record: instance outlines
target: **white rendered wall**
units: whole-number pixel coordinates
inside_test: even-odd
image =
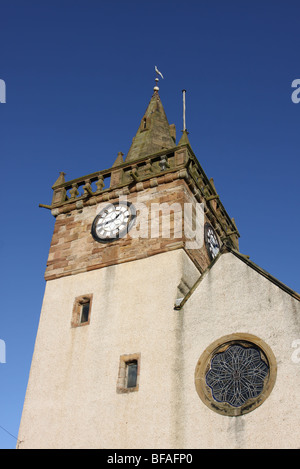
[[[300,420],[300,364],[291,359],[295,350],[292,345],[295,340],[300,339],[300,303],[233,255],[224,253],[205,277],[184,307],[182,323],[182,360],[180,370],[181,379],[184,384],[181,397],[181,447],[188,448],[299,448]],[[194,375],[196,364],[203,351],[216,340],[231,333],[243,333],[252,334],[260,338],[272,349],[277,361],[277,377],[274,388],[269,396],[258,408],[240,417],[223,416],[209,409],[198,396],[195,390]]]
[[[181,282],[191,287],[200,274],[183,250],[177,250],[140,260],[53,280],[47,282],[28,386],[19,433],[20,448],[142,448],[177,447],[177,417],[178,395],[176,389],[176,369],[179,329],[178,312],[173,309],[178,294],[177,287]],[[120,355],[141,353],[141,363],[139,391],[119,395],[116,391]],[[72,309],[75,297],[93,293],[93,298],[90,325],[71,328]]]
[[[174,301],[179,295],[177,287],[180,283],[191,287],[200,275],[182,249],[144,259],[51,281],[47,283],[28,387],[19,434],[20,448],[271,448],[299,448],[300,408],[299,404],[300,364],[292,361],[293,341],[300,339],[300,303],[231,254],[223,254],[203,279],[182,310],[174,311]],[[199,357],[210,344],[223,336],[237,332],[252,334],[266,342],[275,355],[277,363],[277,379],[270,395],[261,406],[241,417],[228,417],[215,413],[202,402],[195,389],[194,374]],[[117,394],[116,389],[120,355],[141,353],[139,391],[127,394]],[[94,293],[90,325],[77,328],[70,328],[74,297]]]

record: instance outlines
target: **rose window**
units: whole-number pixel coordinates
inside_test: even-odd
[[[248,347],[246,348],[240,345],[233,345],[223,352],[216,354],[211,361],[210,368],[206,375],[206,383],[210,388],[214,399],[218,402],[226,402],[234,407],[239,407],[246,403],[249,399],[258,397],[263,390],[265,378],[269,375],[269,366],[262,360],[260,352],[256,348]]]
[[[196,390],[203,403],[212,410],[223,415],[236,417],[252,411],[261,405],[271,393],[275,383],[277,371],[276,359],[270,347],[261,339],[251,334],[245,333],[234,333],[215,340],[202,353],[196,365],[194,378]]]

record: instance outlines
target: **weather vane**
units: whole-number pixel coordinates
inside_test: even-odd
[[[156,84],[154,88],[154,91],[158,91],[159,90],[158,83],[159,80],[158,75],[160,75],[163,80],[164,78],[161,72],[158,70],[156,64],[155,66],[156,77],[155,80]]]

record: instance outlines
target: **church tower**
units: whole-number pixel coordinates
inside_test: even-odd
[[[174,125],[169,125],[157,84],[126,157],[120,151],[112,167],[66,182],[62,172],[53,186],[52,205],[44,205],[56,219],[45,273],[46,287],[19,433],[19,448],[224,448],[296,447],[299,426],[299,408],[296,404],[300,381],[300,367],[291,358],[293,340],[300,338],[299,295],[264,271],[239,252],[239,231],[223,206],[212,179],[208,179],[192,150],[185,125],[178,144]]]

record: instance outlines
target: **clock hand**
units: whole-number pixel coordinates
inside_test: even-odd
[[[122,213],[118,213],[114,218],[107,221],[104,225],[105,226],[113,221],[115,221],[121,214]]]
[[[110,223],[114,221],[120,214],[116,215],[113,219],[112,216],[114,213],[112,213],[109,217],[109,219],[104,223],[104,227],[105,226]]]

